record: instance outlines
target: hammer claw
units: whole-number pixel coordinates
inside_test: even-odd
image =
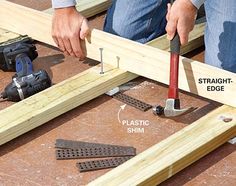
[[[176,109],[175,106],[175,99],[167,99],[165,108],[164,109],[164,115],[167,117],[174,117],[189,113],[197,109],[198,108],[192,107],[191,107],[183,109]]]

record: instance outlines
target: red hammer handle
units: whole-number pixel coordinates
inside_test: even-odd
[[[171,51],[170,64],[170,76],[169,89],[168,98],[177,99],[179,98],[178,91],[178,85],[179,67],[179,63],[180,45],[180,39],[178,34],[177,32],[172,40],[171,39],[170,46]]]
[[[170,70],[170,78],[169,87],[168,98],[177,99],[179,99],[178,90],[178,80],[179,64],[179,54],[173,53],[171,53]]]

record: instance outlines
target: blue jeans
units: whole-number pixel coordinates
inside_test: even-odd
[[[167,11],[167,4],[170,0],[114,0],[111,7],[109,8],[105,22],[104,27],[104,31],[126,38],[142,43],[145,43],[161,35],[165,34],[166,18],[165,18]]]
[[[207,26],[205,32],[205,43],[206,49],[205,56],[205,60],[207,64],[215,66],[236,73],[236,0],[206,0],[205,6],[207,21]]]
[[[108,12],[105,22],[104,31],[139,42],[145,43],[165,33],[167,4],[170,0],[114,0],[112,5]],[[207,25],[205,33],[205,43],[206,47],[205,60],[207,64],[221,68],[236,73],[236,0],[206,0],[205,7],[207,19]]]

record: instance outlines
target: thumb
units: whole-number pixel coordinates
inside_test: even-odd
[[[88,23],[87,19],[84,18],[81,25],[80,36],[81,39],[83,40],[89,35],[90,31],[88,24]]]

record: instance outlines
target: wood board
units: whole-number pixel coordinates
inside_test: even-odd
[[[189,49],[184,51],[184,52],[188,52],[195,49],[197,45],[192,44],[196,41],[199,45],[198,39],[199,36],[203,34],[202,30],[197,28],[194,33],[198,36],[198,37],[195,37],[193,34],[190,38],[190,43],[192,43],[190,47],[187,48]],[[15,34],[11,32],[1,29],[0,28],[0,32],[3,34],[0,34],[0,38],[2,38],[4,42],[5,41],[6,41],[10,38],[18,37],[20,36],[19,34]],[[165,41],[164,40],[163,36],[162,38],[160,38],[160,42],[158,42],[159,40],[157,39],[156,38],[155,42],[150,42],[154,45],[155,43],[155,47],[159,47],[159,48],[164,50],[168,49],[169,43]],[[28,129],[26,130],[21,132],[14,135],[10,135],[13,137],[9,137],[6,139],[2,140],[2,144],[14,138],[22,133],[22,134],[27,131],[28,131]],[[123,75],[126,77],[129,77],[127,81],[132,79],[133,78],[138,77],[133,74],[125,71]],[[59,114],[57,113],[55,114],[53,114],[48,117],[47,120],[48,121],[54,118]],[[16,106],[9,108],[8,112],[12,112],[12,110],[14,110]],[[41,110],[37,107],[31,108],[33,112],[35,110]],[[36,127],[42,124],[42,122],[38,123],[36,121],[35,126]],[[0,111],[0,115],[3,117],[4,117],[5,111],[1,112]],[[32,117],[31,115],[28,115],[28,119],[29,121],[33,118]],[[36,99],[33,97],[35,97],[39,95],[36,95],[31,98],[28,99]],[[67,81],[66,82],[65,84],[69,84],[71,82]],[[2,129],[2,134],[7,132],[3,130]],[[73,108],[75,107],[73,106],[69,109],[69,107],[67,111]],[[21,125],[21,121],[17,124],[20,125]],[[7,122],[11,123],[12,121],[10,120]],[[38,113],[39,114],[43,114],[39,111]],[[55,91],[57,91],[57,89],[55,86]],[[53,91],[54,87],[53,87],[51,91]],[[51,109],[49,106],[47,109]],[[10,36],[11,37],[6,37],[6,36]],[[203,43],[204,42],[200,43],[203,44]],[[21,107],[23,107],[22,104]],[[17,120],[16,117],[15,120]],[[58,107],[60,106],[59,104]],[[45,122],[47,121],[42,121]],[[64,83],[63,81],[62,83]],[[20,102],[19,104],[21,104]],[[33,129],[32,127],[31,129]],[[40,94],[39,96],[40,97]],[[45,104],[46,106],[46,103]]]
[[[79,0],[77,3],[76,8],[84,17],[88,18],[98,14],[105,11],[111,6],[112,0]],[[44,11],[46,13],[53,14],[54,9],[52,8],[51,8]]]
[[[89,69],[79,74],[60,83],[55,85],[48,89],[26,99],[5,109],[0,111],[0,145],[1,145],[15,138],[20,135],[25,133],[64,113],[103,94],[108,91],[115,87],[127,82],[132,79],[138,76],[131,73],[126,73],[122,70],[106,65],[105,68],[105,74],[101,75],[100,72],[100,66],[96,66]]]
[[[147,184],[152,183],[157,183],[152,181],[154,180],[155,182],[154,178],[150,180],[148,178],[147,180]],[[232,136],[235,135],[235,131],[235,127],[233,128],[234,130],[234,132],[233,130],[231,130],[230,128],[230,132],[232,132],[233,131],[234,133],[232,135]],[[217,143],[222,143],[222,138],[219,139],[221,140],[221,141]],[[168,170],[170,170],[174,171],[172,173],[174,174],[176,172],[171,169]],[[225,110],[226,109],[220,111],[224,111],[222,112],[226,113]],[[170,176],[173,175],[169,173],[168,175]],[[223,132],[224,132],[226,131],[221,131],[222,133],[221,134],[223,134]],[[181,163],[181,167],[185,166],[183,165],[185,164],[182,165]],[[234,120],[236,118],[233,118],[233,122]],[[229,134],[229,133],[227,133],[227,137]],[[208,147],[211,151],[213,149],[211,149]],[[212,147],[215,148],[216,148],[216,146]],[[226,137],[226,134],[224,133],[225,135]],[[229,108],[231,107],[226,107]],[[216,139],[215,137],[214,140]],[[165,179],[167,178],[162,178]],[[224,137],[223,139],[225,139]],[[177,168],[176,170],[178,170]]]
[[[169,53],[155,48],[138,43],[94,29],[91,33],[91,37],[86,40],[87,57],[100,61],[100,48],[103,48],[103,58],[104,62],[113,66],[160,82],[165,84],[169,84]],[[228,99],[233,98],[236,91],[236,74],[214,67],[204,64],[182,57],[180,58],[180,65],[179,88],[186,91],[211,99],[230,106],[236,107],[236,99]],[[0,2],[0,27],[6,29],[13,31],[20,34],[26,34],[37,40],[52,45],[56,46],[51,37],[51,20],[52,16],[41,12],[7,2]],[[207,91],[207,86],[198,82],[200,78],[207,78],[214,79],[219,77],[224,78],[230,78],[232,83],[225,85],[225,90],[221,92],[219,91]],[[10,15],[10,11],[14,11],[14,17]],[[9,17],[11,17],[12,21],[9,21]],[[24,22],[24,27],[21,23]]]
[[[236,135],[236,108],[230,107],[224,105],[208,114],[197,121],[150,148],[118,167],[110,171],[87,185],[90,186],[102,186],[106,185],[119,186],[124,186],[128,185],[130,186],[143,185],[147,186],[156,185],[171,177],[178,172],[199,159],[215,149]],[[223,117],[232,118],[232,122],[224,122]]]
[[[181,55],[185,54],[190,51],[192,51],[192,50],[200,47],[204,45],[204,36],[205,24],[204,22],[202,23],[196,24],[192,32],[190,32],[189,39],[189,41],[187,45],[181,47]],[[160,37],[149,42],[149,46],[150,46],[161,49],[166,51],[170,51],[170,47],[169,40],[166,39],[166,35],[164,35]],[[162,48],[159,47],[163,46],[162,47]],[[163,47],[164,45],[165,47],[165,48]]]
[[[0,29],[0,44],[4,42],[8,42],[6,41],[13,39],[20,37],[20,35],[3,29]]]

